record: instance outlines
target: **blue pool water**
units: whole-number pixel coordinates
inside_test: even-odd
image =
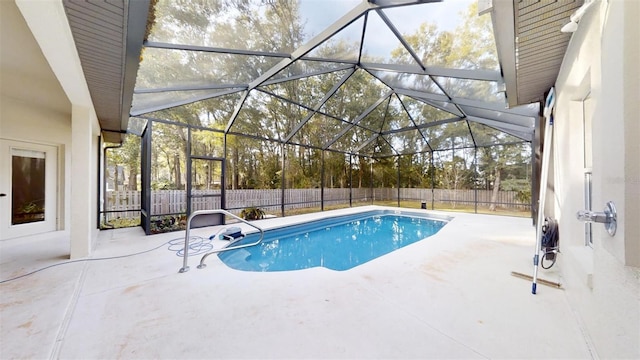
[[[325,219],[267,231],[261,244],[255,246],[218,253],[219,258],[228,266],[237,270],[252,271],[283,271],[322,267],[340,271],[347,270],[398,249],[436,234],[448,221],[430,219],[423,216],[410,216],[387,211],[374,211],[358,214]],[[252,234],[233,245],[257,241],[257,234]]]

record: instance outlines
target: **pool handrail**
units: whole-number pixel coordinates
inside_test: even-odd
[[[202,258],[199,265],[197,267],[200,269],[206,267],[204,261],[210,254],[258,245],[262,242],[264,235],[264,230],[261,228],[225,210],[219,209],[214,209],[212,210],[199,210],[192,213],[188,218],[186,227],[184,251],[183,252],[183,266],[179,269],[179,273],[183,273],[189,271],[188,260],[188,253],[189,249],[191,221],[194,218],[201,215],[218,214],[229,216],[242,222],[256,229],[260,232],[260,237],[256,242],[235,246],[230,246],[208,252]]]

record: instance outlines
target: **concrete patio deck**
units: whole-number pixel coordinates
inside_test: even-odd
[[[171,239],[184,237],[184,232],[145,236],[140,228],[102,231],[92,258],[116,256],[160,247],[144,254],[108,260],[78,262],[55,267],[0,285],[0,358],[126,359],[323,358],[493,358],[593,358],[579,321],[564,297],[563,290],[538,285],[538,295],[530,294],[531,282],[511,276],[512,270],[530,275],[535,238],[530,219],[468,214],[434,212],[455,218],[436,235],[341,273],[323,268],[287,272],[254,273],[231,270],[215,256],[209,257],[205,270],[194,267],[201,257],[190,258],[191,271],[179,275],[182,259],[162,245]],[[64,261],[68,250],[68,235],[62,232],[29,238],[15,239],[0,243],[0,281],[49,265]],[[362,207],[256,222],[268,227],[372,208]],[[554,268],[540,271],[541,278],[562,282]],[[194,229],[193,234],[209,236],[215,229]]]

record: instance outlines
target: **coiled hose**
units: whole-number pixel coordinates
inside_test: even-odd
[[[542,227],[542,238],[541,244],[543,253],[541,261],[541,267],[544,269],[548,269],[552,267],[555,263],[557,259],[556,255],[559,251],[558,250],[558,241],[559,237],[558,226],[557,221],[546,216],[544,225]],[[545,266],[545,259],[551,263],[547,266]]]

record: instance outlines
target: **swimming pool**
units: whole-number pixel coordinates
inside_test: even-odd
[[[384,210],[378,210],[323,219],[301,224],[265,231],[263,242],[259,245],[219,253],[218,257],[229,267],[239,270],[264,272],[297,270],[315,267],[323,267],[338,271],[347,270],[398,249],[426,238],[436,233],[448,222],[448,218],[435,219],[424,214]],[[257,240],[257,234],[251,234],[233,245],[253,242]]]

